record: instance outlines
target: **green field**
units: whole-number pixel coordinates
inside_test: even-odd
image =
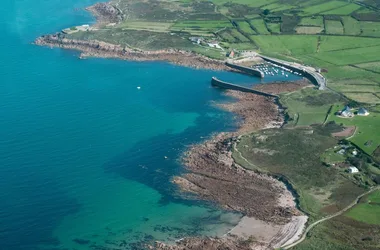
[[[374,62],[358,64],[356,65],[357,67],[369,70],[380,73],[380,61],[378,62]]]
[[[323,27],[324,25],[323,16],[316,16],[314,17],[303,17],[300,22],[299,25],[308,26],[312,26]]]
[[[361,8],[361,6],[356,4],[348,4],[344,6],[339,8],[330,10],[322,13],[322,14],[327,15],[348,15],[357,10]]]
[[[332,104],[343,101],[340,96],[335,94],[331,92],[323,92],[310,88],[306,88],[289,94],[283,94],[281,97],[281,103],[287,108],[287,112],[290,118],[288,125],[295,126],[306,126],[314,124],[321,124],[324,122],[330,108]]]
[[[363,199],[363,201],[352,209],[348,211],[345,215],[351,218],[365,223],[370,224],[380,225],[380,191],[374,191],[376,192],[372,193]]]
[[[355,144],[368,154],[371,155],[376,148],[380,145],[380,133],[378,132],[380,127],[380,121],[379,108],[370,109],[369,108],[370,116],[356,116],[352,118],[342,118],[332,115],[329,117],[329,121],[334,121],[339,124],[343,124],[347,126],[356,126],[357,130],[354,136],[352,138],[348,139]],[[334,105],[331,113],[333,114],[339,110],[343,109],[343,105]]]
[[[279,23],[267,23],[267,25],[268,31],[269,31],[273,34],[280,34],[281,32],[281,24]]]
[[[159,32],[168,32],[170,28],[174,23],[158,22],[148,22],[132,21],[128,21],[117,25],[118,28],[130,29],[141,30],[145,30]]]
[[[238,41],[243,42],[249,42],[250,40],[236,29],[232,29],[230,30],[229,30],[231,35],[237,39]]]
[[[362,36],[369,36],[380,37],[380,23],[376,22],[360,22],[361,29],[363,32],[362,31]]]
[[[259,34],[265,35],[269,35],[270,33],[267,29],[266,25],[265,24],[264,20],[260,19],[254,19],[249,21],[252,26],[257,30]]]
[[[352,49],[332,51],[319,53],[319,54],[312,55],[312,57],[337,65],[341,66],[342,65],[355,64],[362,63],[370,61],[378,61],[380,54],[380,46],[375,46],[373,47],[367,47]]]
[[[327,51],[340,50],[344,50],[348,53],[347,49],[361,48],[366,47],[370,47],[378,45],[380,45],[380,39],[373,38],[355,37],[330,36],[321,36],[321,40],[320,51],[322,52]]]
[[[333,213],[337,209],[342,208],[352,202],[358,194],[362,193],[363,189],[357,186],[339,174],[339,170],[336,168],[327,167],[322,164],[320,157],[326,150],[336,145],[337,141],[330,136],[330,132],[340,131],[340,127],[332,124],[323,127],[319,126],[315,126],[310,129],[299,128],[287,129],[275,129],[265,130],[242,137],[240,141],[237,145],[237,151],[233,152],[233,156],[236,161],[247,168],[253,168],[260,171],[268,172],[286,177],[297,191],[300,196],[300,204],[301,208],[310,213],[312,218],[317,218],[327,213]],[[248,160],[251,164],[247,164],[242,158],[243,157]]]
[[[329,86],[333,89],[340,92],[344,93],[349,92],[368,92],[375,93],[379,92],[380,94],[380,85],[371,81],[363,79],[364,80],[359,81],[355,80],[333,81],[329,82]]]
[[[342,23],[340,21],[330,20],[325,20],[326,34],[339,35],[343,35],[344,31]]]
[[[230,43],[234,43],[239,41],[233,36],[231,34],[229,31],[230,30],[225,30],[223,31],[218,33],[218,36],[222,38],[222,40],[224,40]]]
[[[350,16],[342,16],[341,19],[343,23],[344,27],[344,34],[347,35],[360,35],[361,33],[361,31],[360,22]]]
[[[323,3],[316,5],[311,6],[304,9],[303,8],[304,15],[311,15],[320,13],[332,10],[332,9],[336,9],[340,7],[344,6],[348,3],[340,1],[333,1],[335,0]]]
[[[190,21],[183,21],[175,23],[172,27],[173,30],[192,29],[197,30],[201,30],[216,31],[223,28],[233,27],[231,23],[232,22],[219,20],[217,21],[203,21],[194,20]]]
[[[300,26],[296,27],[295,31],[297,32],[295,33],[302,34],[318,34],[322,32],[323,30],[323,28],[322,27],[310,26]]]
[[[288,55],[299,55],[306,54],[315,53],[317,48],[317,44],[318,36],[301,36],[303,35],[295,36],[286,35],[278,36],[273,35],[271,36],[257,36],[253,39],[259,47],[264,51],[267,51],[272,53],[276,53]]]
[[[240,30],[244,33],[248,35],[253,35],[257,34],[246,21],[238,21],[237,23],[239,27]]]

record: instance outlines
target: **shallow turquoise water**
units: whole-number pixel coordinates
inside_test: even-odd
[[[0,249],[89,249],[93,246],[102,246],[106,249],[121,246],[137,247],[131,243],[149,239],[172,240],[188,235],[221,235],[236,223],[240,215],[224,212],[204,203],[182,200],[174,194],[176,189],[168,182],[172,176],[183,171],[177,158],[189,144],[199,142],[214,132],[232,130],[235,126],[231,115],[211,106],[210,101],[225,101],[219,90],[210,87],[210,78],[214,75],[222,79],[242,83],[259,81],[255,78],[233,73],[190,69],[159,62],[142,63],[97,59],[79,60],[76,52],[38,47],[31,44],[35,37],[77,24],[92,23],[92,19],[85,11],[77,10],[96,2],[87,0],[76,1],[40,0],[6,0],[0,10],[0,57],[0,181]]]

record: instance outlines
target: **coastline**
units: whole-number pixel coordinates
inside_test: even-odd
[[[155,249],[167,250],[186,249],[202,244],[209,245],[207,249],[217,249],[222,246],[231,249],[267,249],[277,248],[296,241],[301,236],[307,222],[308,217],[298,210],[295,198],[285,184],[272,176],[245,169],[235,162],[232,156],[232,152],[235,143],[239,141],[239,136],[251,132],[268,128],[281,127],[284,122],[282,110],[273,98],[260,96],[253,94],[229,90],[224,93],[236,100],[229,103],[217,104],[217,106],[235,114],[242,119],[238,126],[238,131],[218,134],[200,144],[194,145],[184,154],[183,159],[184,166],[188,172],[180,176],[174,176],[172,182],[179,186],[181,192],[195,194],[197,198],[214,202],[226,210],[237,211],[244,215],[238,224],[222,237],[218,238],[186,238],[179,241],[174,245],[167,245],[160,242],[156,243]],[[302,81],[294,83],[284,84],[278,83],[257,85],[258,89],[278,93],[291,91],[308,86]]]
[[[233,97],[236,101],[216,105],[237,115],[241,120],[238,131],[218,134],[211,139],[203,143],[191,146],[182,159],[188,173],[173,177],[173,183],[177,184],[182,192],[195,194],[197,198],[214,202],[227,210],[240,212],[244,215],[238,224],[221,238],[185,238],[178,241],[176,245],[167,245],[157,241],[154,249],[186,249],[197,246],[209,249],[216,249],[222,246],[231,249],[266,249],[270,247],[279,247],[297,240],[307,221],[307,216],[303,215],[297,208],[292,194],[287,188],[284,183],[270,176],[245,169],[236,163],[232,156],[232,148],[242,134],[268,128],[281,127],[284,123],[284,118],[281,108],[274,99],[253,94],[234,91],[226,91],[226,95]],[[82,40],[68,39],[61,33],[42,36],[35,40],[36,45],[62,48],[80,51],[80,58],[93,57],[140,61],[165,61],[178,65],[200,69],[235,71],[225,65],[224,61],[212,59],[195,53],[176,49],[146,51],[130,48],[95,40]],[[95,26],[117,22],[122,14],[109,6],[106,2],[85,8],[97,18]],[[255,86],[255,89],[276,93],[292,91],[304,87],[303,83],[274,83]],[[104,13],[95,6],[105,9]]]
[[[166,61],[171,63],[177,65],[199,69],[206,69],[217,70],[234,71],[234,70],[225,65],[223,61],[213,59],[188,51],[173,49],[150,51],[146,51],[128,48],[117,45],[95,40],[88,41],[64,38],[66,37],[61,33],[50,35],[45,35],[40,37],[35,40],[34,44],[42,46],[55,47],[80,51],[80,58],[83,59],[87,57],[110,58],[125,60],[140,61]]]

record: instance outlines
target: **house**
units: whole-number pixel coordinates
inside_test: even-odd
[[[189,38],[191,42],[198,44],[200,44],[202,42],[203,38],[199,37],[191,37]]]
[[[349,167],[348,170],[349,173],[358,173],[359,172],[358,168],[354,167]]]
[[[217,41],[212,41],[208,42],[209,47],[221,49],[221,48]]]
[[[336,153],[343,155],[345,154],[345,149],[341,149]]]
[[[235,54],[235,53],[232,49],[228,55],[229,58],[233,58]]]
[[[364,108],[359,108],[358,113],[357,111],[357,115],[364,116],[368,116],[369,114],[369,112]]]
[[[340,111],[340,116],[345,117],[352,117],[354,116],[353,112],[352,112],[350,107],[349,107],[347,104],[341,112]]]

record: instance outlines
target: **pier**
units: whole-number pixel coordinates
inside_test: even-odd
[[[239,65],[227,62],[226,61],[225,65],[231,68],[236,69],[250,75],[257,76],[263,78],[264,78],[264,73],[261,71],[257,69],[252,68]]]
[[[212,77],[211,84],[212,86],[217,87],[224,89],[236,90],[238,91],[251,93],[268,97],[272,97],[277,98],[280,96],[272,94],[260,91],[234,84],[226,82],[220,80],[215,77]]]

